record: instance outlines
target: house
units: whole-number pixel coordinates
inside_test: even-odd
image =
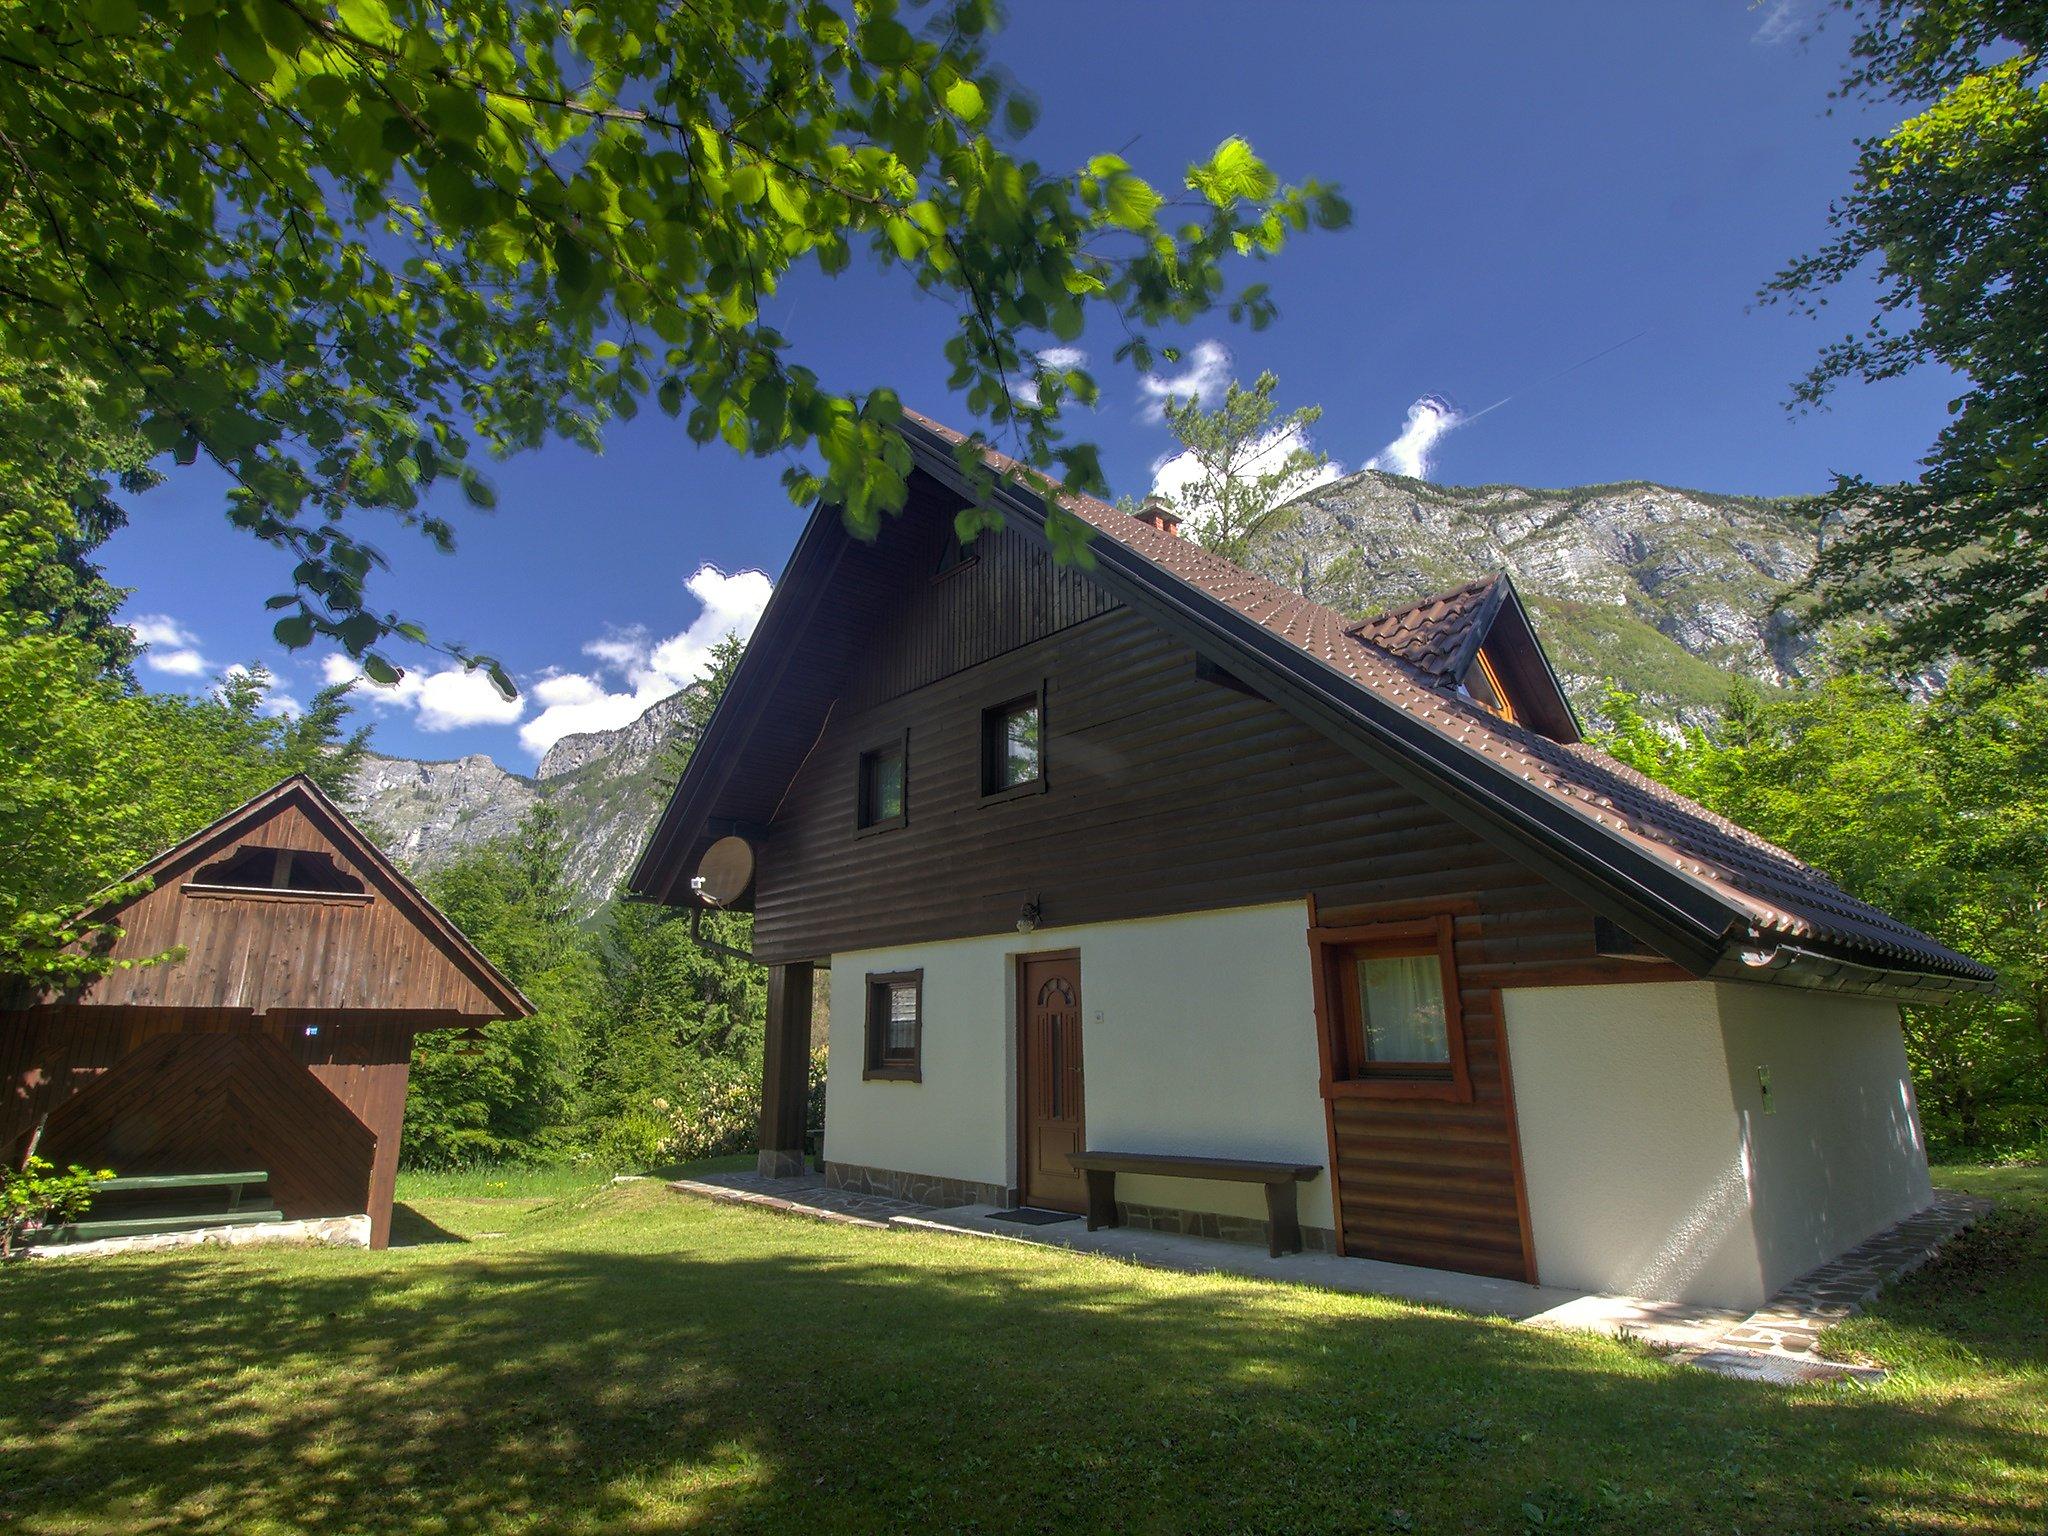
[[[178,1186],[240,1172],[266,1175],[269,1202],[259,1213],[287,1219],[364,1216],[371,1246],[387,1244],[412,1044],[417,1033],[529,1016],[533,1008],[308,779],[291,776],[137,870],[151,888],[93,914],[122,930],[108,952],[118,963],[182,948],[181,960],[109,972],[73,990],[13,996],[0,1007],[0,1144],[17,1164],[29,1145],[54,1162],[109,1168],[122,1177]]]
[[[1744,1305],[1929,1202],[1929,1179],[1900,1032],[1899,1005],[1990,987],[1988,970],[1844,893],[1816,870],[1588,747],[1505,575],[1359,623],[1203,551],[1155,507],[1133,517],[1077,494],[1060,502],[1095,531],[1085,567],[1049,558],[1044,502],[999,474],[991,491],[954,432],[912,415],[900,427],[914,464],[906,510],[863,543],[826,507],[810,520],[737,673],[630,880],[640,897],[684,906],[703,893],[751,910],[771,989],[761,1164],[771,1174],[801,1169],[802,1071],[815,971],[830,968],[825,1177],[834,1184],[935,1200],[1079,1210],[1087,1195],[1073,1155],[1100,1150],[1291,1167],[1306,1241],[1350,1255],[1607,1291]],[[1127,1170],[1115,1182],[1116,1215],[1155,1228],[1248,1237],[1268,1214],[1255,1185]],[[962,546],[953,517],[979,493],[1004,525]]]

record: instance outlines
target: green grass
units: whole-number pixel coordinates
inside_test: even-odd
[[[1883,1385],[1778,1389],[1674,1368],[1629,1343],[1532,1331],[1396,1303],[1230,1279],[1157,1273],[1005,1243],[849,1229],[699,1203],[660,1185],[522,1173],[494,1192],[481,1175],[407,1179],[413,1232],[440,1239],[386,1252],[275,1248],[20,1266],[0,1279],[0,1528],[30,1532],[242,1532],[1065,1531],[2042,1531],[2048,1518],[2048,1172],[1961,1170],[1943,1178],[1999,1197],[1997,1217],[1831,1342],[1894,1367]]]

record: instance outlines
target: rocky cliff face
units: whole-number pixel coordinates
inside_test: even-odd
[[[507,772],[481,753],[449,761],[419,761],[368,754],[354,781],[352,810],[359,814],[367,831],[405,867],[416,874],[443,866],[460,850],[491,839],[510,835],[538,799],[538,787],[532,780]]]
[[[1612,677],[1667,714],[1694,716],[1721,699],[1734,672],[1777,685],[1800,675],[1811,662],[1812,642],[1773,603],[1811,570],[1819,527],[1782,501],[1692,492],[1640,482],[1552,491],[1510,486],[1451,488],[1365,470],[1314,490],[1290,505],[1263,535],[1253,560],[1265,573],[1319,600],[1360,616],[1459,584],[1490,569],[1506,569],[1534,610],[1546,645],[1582,711]]]
[[[687,735],[687,689],[659,702],[624,728],[564,737],[546,752],[532,778],[510,773],[482,754],[439,763],[370,755],[354,783],[354,805],[369,832],[413,873],[431,873],[482,842],[511,835],[534,805],[545,802],[555,812],[568,854],[568,874],[585,912],[593,912],[614,894],[639,852],[673,782],[667,752]]]

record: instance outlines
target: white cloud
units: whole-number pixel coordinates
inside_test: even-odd
[[[771,579],[757,570],[728,575],[709,565],[700,567],[685,583],[703,609],[685,630],[657,641],[642,627],[617,630],[585,644],[582,650],[600,664],[592,673],[554,673],[535,682],[530,691],[542,710],[520,728],[521,742],[537,757],[566,735],[616,728],[631,723],[653,705],[703,675],[713,647],[728,635],[750,636],[772,591]]]
[[[1767,46],[1775,46],[1798,39],[1804,34],[1811,19],[1809,0],[1753,0],[1751,9],[1759,15],[1759,22],[1751,41]]]
[[[1156,423],[1165,420],[1165,407],[1168,400],[1184,401],[1193,398],[1210,405],[1224,390],[1230,381],[1232,356],[1220,342],[1206,340],[1196,344],[1191,351],[1183,356],[1184,370],[1177,374],[1149,374],[1139,379],[1140,389],[1145,399],[1143,412],[1145,420]]]
[[[422,731],[445,732],[480,725],[508,725],[519,720],[525,712],[524,698],[503,699],[482,669],[471,671],[456,665],[433,671],[407,669],[396,684],[381,685],[368,682],[357,663],[343,655],[329,654],[322,661],[323,677],[328,684],[353,681],[361,684],[355,696],[381,708],[405,709],[413,713]]]
[[[1190,451],[1162,456],[1153,462],[1151,492],[1177,503],[1186,490],[1203,479],[1205,471]],[[1256,441],[1245,464],[1245,472],[1256,474],[1270,470],[1295,450],[1313,448],[1312,441],[1299,425],[1291,425],[1268,433]],[[1346,473],[1342,464],[1333,460],[1281,483],[1268,504],[1275,507],[1319,485],[1334,481]],[[1199,540],[1204,530],[1192,525],[1186,530]]]
[[[1402,429],[1398,436],[1367,461],[1365,468],[1384,471],[1410,478],[1428,478],[1432,466],[1432,456],[1437,445],[1444,436],[1464,424],[1466,418],[1454,405],[1439,396],[1425,395],[1411,405]]]
[[[153,671],[180,677],[197,677],[212,673],[217,669],[200,651],[198,637],[165,614],[140,615],[129,626],[140,644],[146,647],[142,660]]]

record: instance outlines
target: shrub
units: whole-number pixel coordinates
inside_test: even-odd
[[[11,1257],[20,1240],[46,1226],[63,1224],[77,1219],[89,1207],[96,1185],[112,1176],[111,1170],[89,1170],[75,1164],[61,1172],[45,1159],[31,1154],[21,1169],[0,1168],[0,1258]]]

